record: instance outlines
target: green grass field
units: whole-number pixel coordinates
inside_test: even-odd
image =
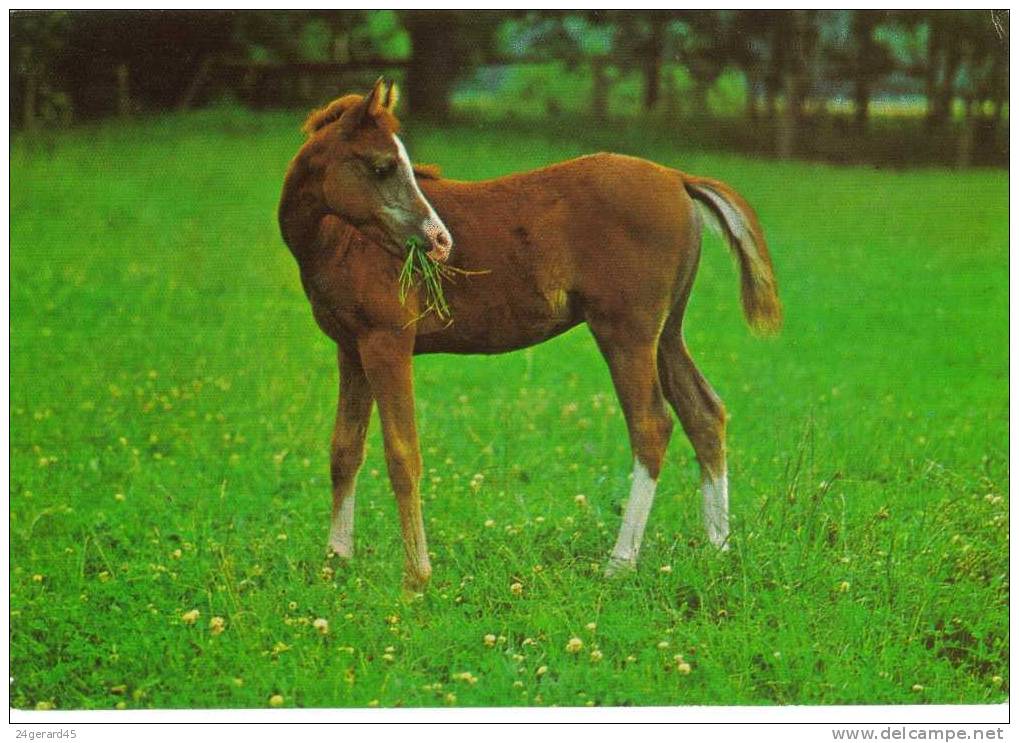
[[[355,561],[348,567],[324,559],[330,502],[327,453],[337,384],[333,347],[314,324],[291,257],[278,236],[274,213],[285,166],[299,144],[300,114],[253,114],[222,110],[80,129],[11,147],[11,701],[18,708],[106,708],[591,705],[991,703],[1008,695],[1008,184],[1006,171],[890,171],[762,161],[689,151],[658,137],[587,135],[555,142],[517,129],[407,129],[411,155],[469,180],[530,168],[599,148],[623,151],[730,182],[757,207],[772,247],[788,322],[776,340],[754,339],[741,322],[736,271],[718,238],[709,234],[687,321],[688,346],[728,407],[734,538],[732,552],[721,556],[704,544],[693,451],[677,426],[636,575],[608,582],[600,575],[619,524],[631,463],[624,426],[604,364],[584,327],[535,349],[498,357],[426,357],[416,360],[419,426],[423,444],[425,517],[435,571],[428,593],[412,602],[402,599],[399,529],[374,418],[358,492]]]

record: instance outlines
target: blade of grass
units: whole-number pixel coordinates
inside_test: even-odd
[[[420,316],[433,312],[441,320],[451,320],[451,309],[445,297],[442,282],[444,274],[440,266],[429,257],[418,240],[411,237],[407,242],[407,254],[399,276],[399,300],[404,304],[408,295],[418,284],[418,276],[424,289],[424,309]]]

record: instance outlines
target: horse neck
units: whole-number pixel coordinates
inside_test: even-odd
[[[314,257],[321,222],[328,212],[322,197],[321,190],[311,179],[302,161],[298,160],[291,165],[286,177],[278,212],[279,225],[283,239],[301,265]]]

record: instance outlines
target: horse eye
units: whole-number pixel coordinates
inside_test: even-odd
[[[375,176],[379,178],[383,178],[393,173],[395,169],[395,163],[391,162],[383,165],[379,165],[377,164],[372,166],[372,171]]]

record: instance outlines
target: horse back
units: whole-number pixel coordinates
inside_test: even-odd
[[[679,172],[638,158],[602,153],[572,160],[537,170],[487,181],[465,182],[442,180],[422,181],[421,186],[454,236],[453,264],[469,271],[488,271],[487,277],[468,278],[465,282],[475,286],[487,285],[486,291],[470,298],[492,313],[513,313],[520,324],[531,324],[543,331],[547,326],[578,322],[588,308],[648,301],[647,296],[668,297],[676,276],[699,247],[699,229],[696,214]]]

